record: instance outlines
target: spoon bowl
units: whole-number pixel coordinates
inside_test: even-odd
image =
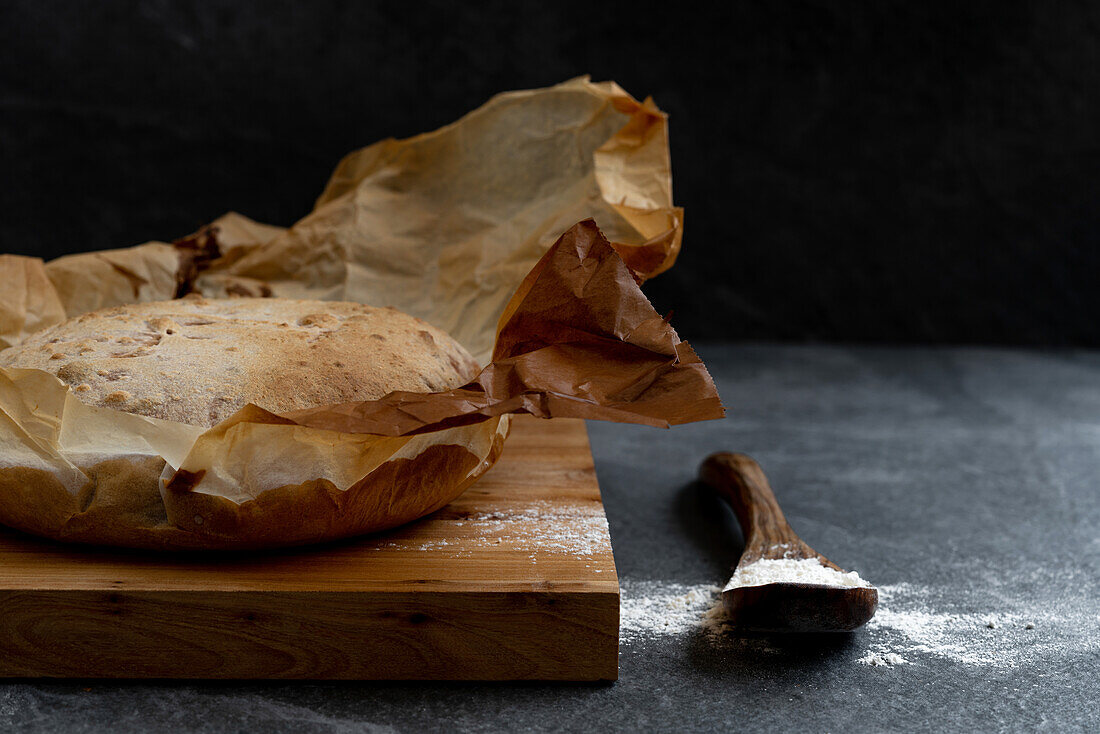
[[[793,583],[774,583],[760,586],[734,588],[722,593],[723,603],[727,613],[729,624],[738,629],[755,632],[774,633],[794,632],[805,633],[838,632],[851,631],[863,625],[872,617],[877,606],[877,591],[872,587],[849,587],[843,588]]]

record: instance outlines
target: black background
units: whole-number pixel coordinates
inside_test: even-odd
[[[687,209],[684,251],[677,268],[646,286],[651,297],[689,338],[1100,345],[1097,240],[1100,236],[1100,7],[1086,3],[743,2],[622,5],[597,3],[315,2],[306,3],[184,2],[67,3],[8,0],[0,8],[0,251],[47,256],[177,237],[231,209],[265,222],[288,225],[307,212],[340,156],[386,136],[404,137],[448,123],[500,91],[549,85],[583,73],[617,81],[638,98],[650,94],[670,114],[676,201]]]

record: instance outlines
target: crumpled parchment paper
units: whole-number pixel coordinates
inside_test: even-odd
[[[474,383],[431,396],[396,392],[379,401],[322,407],[280,417],[251,405],[209,430],[81,405],[58,379],[34,370],[0,370],[0,466],[30,466],[53,475],[73,503],[57,511],[55,537],[95,541],[96,468],[114,456],[150,456],[165,460],[162,476],[163,522],[156,541],[119,541],[152,547],[257,547],[298,543],[381,529],[424,515],[451,500],[496,461],[512,412],[663,425],[721,417],[719,398],[702,364],[641,294],[638,283],[670,266],[679,252],[683,214],[672,203],[666,119],[649,100],[637,102],[615,84],[576,79],[547,89],[502,94],[445,128],[406,140],[386,140],[351,154],[340,163],[312,212],[285,231],[231,213],[187,239],[120,250],[69,256],[44,265],[30,258],[0,258],[0,345],[15,345],[26,334],[91,308],[176,297],[192,290],[213,297],[244,295],[350,300],[402,309],[452,333],[486,366]]]
[[[214,221],[222,256],[206,267],[189,285],[206,296],[248,295],[354,301],[377,306],[393,306],[447,331],[485,365],[491,349],[498,319],[516,286],[561,233],[582,219],[593,218],[640,280],[671,267],[682,244],[683,209],[673,206],[667,120],[651,100],[636,101],[614,82],[594,83],[580,77],[549,88],[500,94],[449,126],[404,140],[384,140],[348,155],[340,162],[312,211],[289,229],[260,224],[233,213]],[[172,245],[156,242],[130,249],[66,256],[46,265],[69,316],[112,305],[172,298],[182,270]],[[57,313],[35,313],[30,321],[46,325],[60,320]],[[0,330],[8,327],[0,310]],[[0,338],[18,342],[4,330]]]

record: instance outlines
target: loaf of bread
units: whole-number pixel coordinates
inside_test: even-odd
[[[396,310],[350,303],[251,298],[217,300],[189,297],[178,300],[136,304],[91,312],[36,333],[17,346],[0,352],[0,368],[33,368],[56,375],[84,404],[202,427],[215,426],[249,403],[276,413],[329,404],[378,399],[393,391],[434,392],[462,385],[477,375],[478,365],[463,347],[439,329]],[[162,497],[165,460],[157,455],[139,454],[92,457],[78,467],[88,478],[87,486],[75,493],[42,468],[15,465],[0,455],[0,523],[60,539],[141,547],[178,548],[257,547],[316,541],[377,528],[366,518],[340,520],[340,509],[327,508],[317,526],[303,531],[306,522],[294,522],[294,501],[314,502],[304,495],[323,491],[333,495],[333,487],[295,487],[281,513],[290,518],[287,528],[265,527],[261,537],[243,531],[240,538],[214,538],[170,524]],[[461,455],[451,484],[466,486],[472,469]],[[387,518],[391,526],[403,517]]]
[[[17,347],[0,352],[0,367],[35,368],[57,375],[85,403],[193,425],[213,426],[250,402],[276,413],[334,403],[377,399],[392,391],[435,392],[459,385],[476,376],[477,364],[455,340],[427,323],[393,309],[369,307],[353,303],[254,298],[214,300],[192,297],[177,300],[129,305],[91,312],[37,333]]]

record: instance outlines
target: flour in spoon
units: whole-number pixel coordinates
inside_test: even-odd
[[[856,587],[867,587],[871,586],[855,572],[842,572],[824,565],[816,558],[784,558],[782,559],[762,559],[737,567],[733,575],[722,591],[728,591],[736,588],[760,586],[769,584],[792,583],[820,586],[847,588]]]

